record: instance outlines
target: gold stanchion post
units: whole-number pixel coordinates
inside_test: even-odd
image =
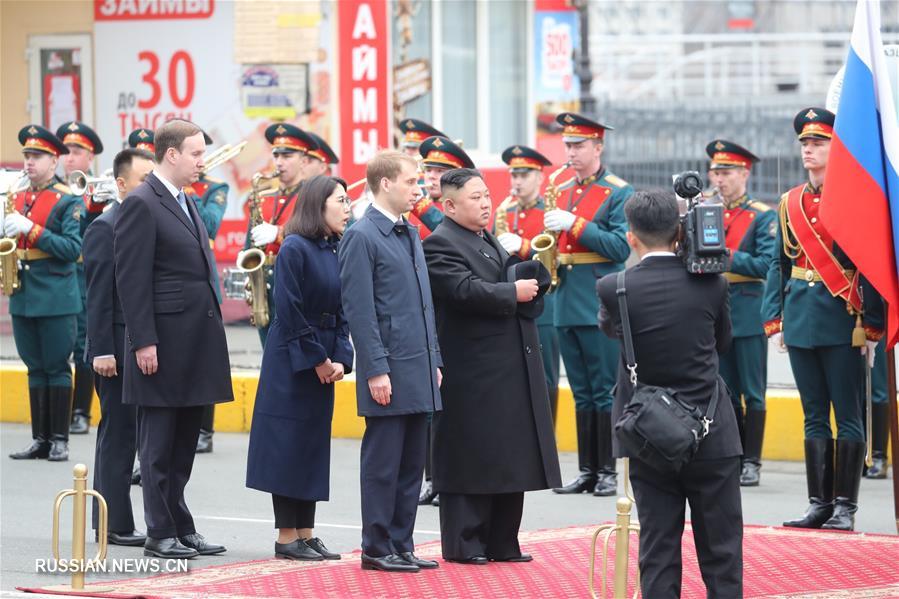
[[[624,458],[624,474],[625,496],[618,498],[616,505],[617,510],[615,523],[602,525],[595,531],[592,538],[589,583],[590,594],[593,599],[605,598],[608,560],[608,549],[611,538],[615,535],[615,555],[613,575],[613,599],[627,599],[628,568],[630,537],[631,532],[639,533],[639,524],[631,522],[631,512],[634,501],[629,484],[629,460]],[[601,580],[598,594],[595,585],[596,544],[602,534],[603,540],[601,558]],[[639,591],[639,571],[635,583],[637,587],[632,597],[637,598]]]

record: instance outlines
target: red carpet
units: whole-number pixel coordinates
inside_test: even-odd
[[[219,598],[282,597],[326,598],[359,597],[460,598],[589,597],[588,579],[590,541],[595,526],[521,533],[521,548],[535,556],[534,563],[470,566],[441,562],[439,569],[412,574],[391,574],[360,570],[358,553],[349,554],[337,562],[302,563],[273,559],[203,568],[198,568],[187,574],[98,583],[108,597],[215,597]],[[829,533],[762,527],[746,527],[744,540],[745,598],[819,599],[830,598],[874,599],[899,598],[899,536]],[[705,594],[696,561],[689,525],[683,539],[684,577],[683,598],[704,598]],[[416,552],[421,558],[440,558],[439,541],[420,545]],[[631,582],[637,554],[636,542],[631,545]],[[20,589],[45,593],[40,589]]]

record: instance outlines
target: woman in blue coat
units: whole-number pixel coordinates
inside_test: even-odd
[[[302,197],[284,228],[285,237],[276,261],[274,294],[275,314],[264,351],[250,434],[246,486],[271,493],[278,536],[275,546],[275,558],[302,560],[339,559],[339,555],[329,552],[320,539],[312,535],[316,502],[329,499],[330,439],[334,400],[334,383],[351,371],[353,351],[342,310],[337,254],[337,244],[350,215],[345,182],[334,177],[317,176],[303,184]]]

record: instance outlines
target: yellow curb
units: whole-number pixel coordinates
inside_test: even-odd
[[[786,390],[770,390],[767,396],[767,415],[763,459],[799,461],[804,460],[803,445],[803,416],[798,392]],[[215,430],[223,432],[249,432],[259,374],[252,371],[238,371],[231,374],[235,401],[216,406]],[[30,421],[26,370],[23,365],[0,366],[0,422],[26,423]],[[361,438],[365,421],[356,414],[355,380],[346,380],[336,384],[334,417],[332,423],[332,437],[337,438]],[[573,397],[569,388],[564,386],[559,389],[558,418],[556,429],[557,445],[560,451],[576,451],[576,438]],[[95,394],[92,411],[92,425],[98,424],[100,412],[98,400]]]

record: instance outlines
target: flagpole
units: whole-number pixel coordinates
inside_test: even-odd
[[[899,464],[899,418],[897,418],[897,385],[895,351],[890,349],[887,353],[888,401],[888,415],[890,434],[890,441],[893,470],[893,486],[894,514],[897,531],[899,535],[899,479],[896,469]]]

